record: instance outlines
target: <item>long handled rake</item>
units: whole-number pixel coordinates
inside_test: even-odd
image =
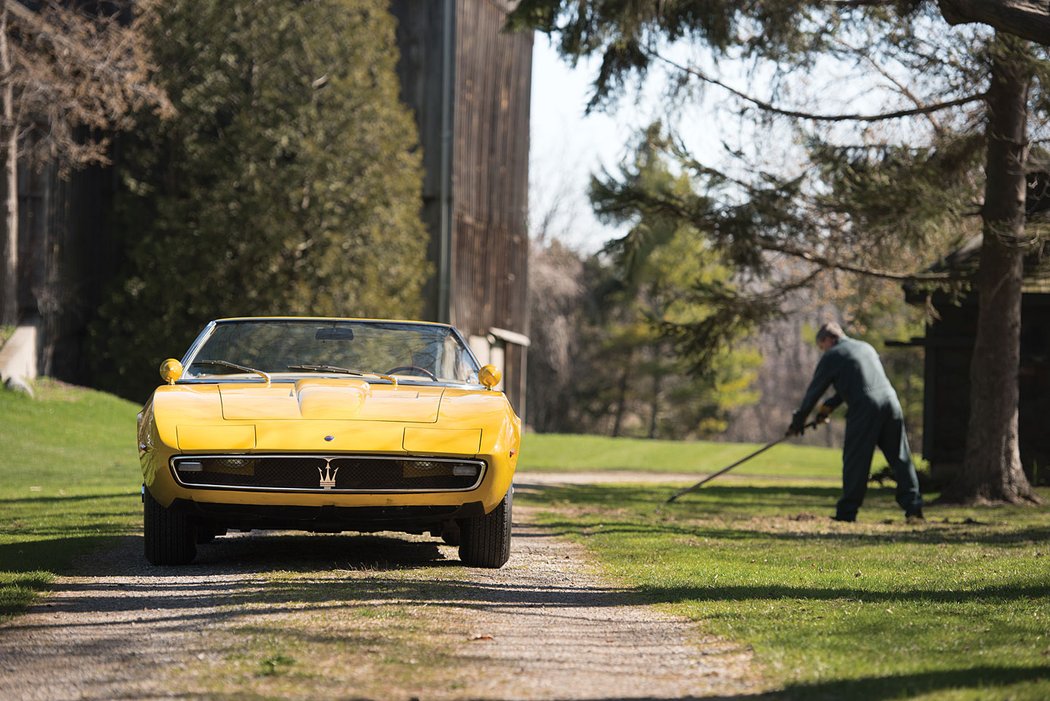
[[[790,435],[786,435],[767,444],[753,452],[716,472],[706,477],[702,480],[691,486],[680,490],[674,493],[667,501],[668,504],[676,501],[679,497],[696,490],[703,485],[766,451],[791,437]],[[806,429],[814,428],[825,421],[817,419],[803,426]]]

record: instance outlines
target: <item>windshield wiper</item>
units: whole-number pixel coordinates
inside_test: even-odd
[[[342,367],[322,364],[299,364],[286,366],[290,370],[302,370],[315,372],[344,374],[361,377],[374,377],[384,379],[390,381],[395,387],[399,384],[397,378],[389,375],[379,373],[363,372]]]
[[[317,372],[327,372],[352,375],[357,376],[365,376],[371,374],[336,366],[321,364],[299,364],[297,365],[289,365],[286,369],[293,370],[303,370]]]
[[[269,386],[271,382],[271,378],[270,374],[257,369],[223,360],[208,360],[194,360],[190,365],[206,365],[230,368],[244,372],[261,375]]]

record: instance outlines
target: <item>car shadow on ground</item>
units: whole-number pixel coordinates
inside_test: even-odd
[[[196,563],[180,567],[151,567],[143,561],[141,536],[49,539],[0,547],[0,560],[14,565],[19,557],[14,548],[82,552],[70,577],[54,584],[55,594],[34,607],[48,616],[11,620],[6,627],[27,629],[57,626],[100,626],[106,612],[141,612],[143,623],[179,631],[187,627],[235,626],[238,630],[265,629],[272,617],[313,611],[328,617],[371,615],[421,606],[437,609],[495,611],[513,609],[521,615],[548,618],[571,614],[559,608],[611,606],[702,598],[826,597],[828,592],[788,591],[730,591],[700,587],[642,591],[608,586],[576,585],[568,578],[558,582],[520,575],[528,553],[517,554],[503,571],[465,569],[455,558],[455,551],[432,539],[384,534],[321,536],[264,532],[220,538],[202,546]],[[977,688],[992,692],[1050,676],[1050,666],[986,666],[791,685],[776,692],[732,698],[759,701],[797,699],[844,698],[877,701],[951,689]],[[311,640],[336,643],[345,633],[310,629]],[[551,532],[532,526],[520,530],[522,538],[543,538]],[[999,596],[1032,595],[1028,592],[994,591],[985,594]],[[84,623],[71,620],[62,613],[87,613]],[[913,597],[928,598],[932,592],[912,592]],[[115,643],[102,637],[96,643],[103,647]]]
[[[435,539],[388,534],[308,535],[264,532],[226,536],[199,547],[197,560],[186,566],[151,566],[145,562],[141,536],[82,540],[86,550],[67,577],[50,587],[58,594],[44,602],[51,612],[96,610],[107,611],[143,609],[163,611],[171,621],[204,617],[228,618],[317,609],[335,614],[342,608],[435,605],[463,609],[487,609],[513,606],[556,614],[556,608],[570,606],[614,606],[641,602],[637,592],[625,588],[559,584],[535,577],[519,577],[508,570],[527,565],[527,553],[513,554],[507,571],[465,568],[456,557],[456,551]],[[18,544],[20,548],[54,549],[65,552],[76,545],[66,538]],[[14,546],[0,546],[0,560],[11,561],[13,553],[3,552]],[[267,604],[253,610],[242,607],[253,604]]]

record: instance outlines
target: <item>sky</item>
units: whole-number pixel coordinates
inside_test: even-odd
[[[530,221],[541,221],[553,208],[559,210],[549,233],[580,252],[594,253],[609,239],[625,235],[628,227],[606,225],[596,220],[587,193],[591,177],[604,169],[614,171],[626,157],[638,134],[656,119],[687,125],[679,134],[692,152],[709,158],[714,156],[713,145],[720,143],[710,120],[715,111],[710,95],[704,95],[688,107],[678,107],[669,119],[661,93],[663,82],[661,71],[653,68],[640,94],[633,92],[618,101],[614,110],[585,114],[598,61],[581,59],[575,68],[562,59],[544,34],[536,32],[533,53],[530,148]],[[530,222],[530,234],[537,235],[536,226]]]
[[[579,251],[594,252],[607,240],[624,233],[614,228],[603,225],[595,217],[586,196],[591,175],[603,168],[614,168],[622,160],[637,129],[646,122],[644,108],[627,105],[611,114],[601,113],[584,114],[596,65],[584,62],[574,69],[561,59],[545,35],[537,33],[534,46],[532,84],[530,150],[530,220],[542,219],[554,206],[559,209],[551,234]]]
[[[536,225],[555,207],[559,212],[548,232],[582,253],[594,253],[608,240],[626,234],[626,227],[605,226],[595,218],[587,194],[591,176],[605,169],[614,170],[624,160],[637,134],[657,118],[670,124],[689,152],[705,163],[725,168],[748,167],[746,160],[734,165],[726,156],[724,144],[752,156],[760,155],[763,163],[783,165],[781,175],[794,175],[793,170],[802,163],[795,131],[787,129],[768,132],[756,119],[741,116],[740,101],[732,99],[724,90],[709,86],[668,111],[661,92],[668,76],[655,67],[650,71],[640,96],[631,93],[608,112],[585,113],[598,61],[582,59],[576,68],[564,62],[546,35],[536,32],[533,53],[530,149],[530,234],[537,235]],[[856,111],[876,113],[885,109],[886,86],[875,90],[869,76],[852,64],[829,63],[797,82],[798,94],[792,94],[792,86],[779,88],[776,98],[770,98],[772,77],[768,67],[754,74],[739,62],[717,63],[683,43],[666,49],[680,63],[698,65],[707,73],[721,78],[729,84],[789,106],[816,112]],[[879,125],[878,129],[891,130],[895,125]]]

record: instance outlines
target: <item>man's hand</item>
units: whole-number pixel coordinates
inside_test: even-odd
[[[835,408],[823,403],[818,410],[816,418],[816,422],[825,424],[830,422],[830,416],[834,409]]]
[[[803,435],[805,429],[804,418],[797,415],[795,415],[785,435],[790,436],[799,436]]]

